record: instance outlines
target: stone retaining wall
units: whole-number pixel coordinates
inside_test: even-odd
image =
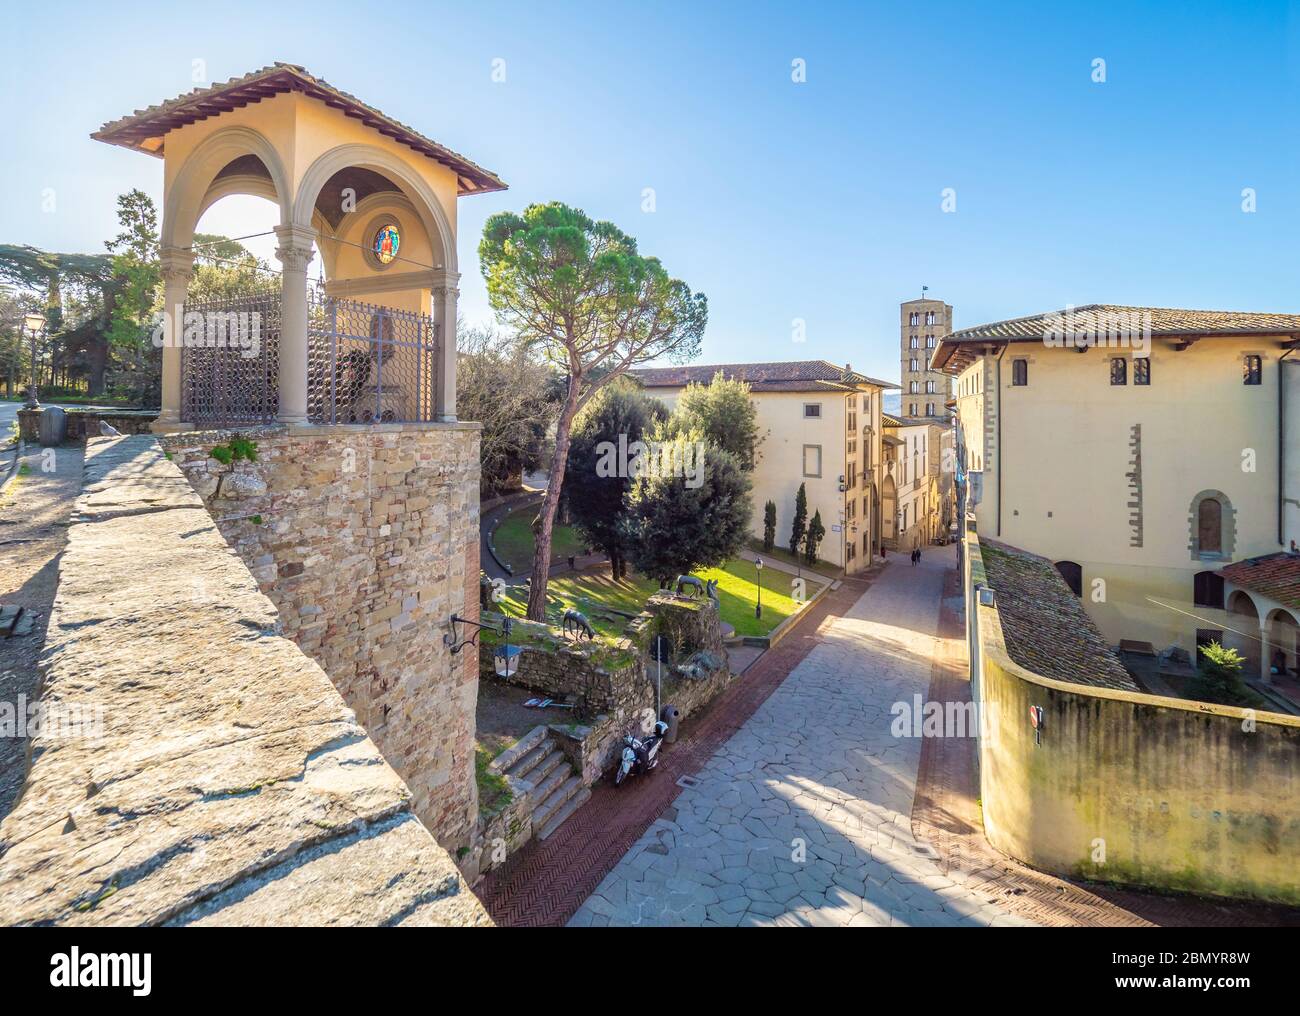
[[[73,515],[41,663],[46,717],[90,717],[92,723],[74,730],[48,722],[31,742],[31,767],[20,798],[0,827],[0,920],[7,924],[130,925],[181,924],[490,924],[484,909],[465,887],[451,858],[413,814],[411,791],[384,758],[323,670],[281,633],[280,615],[215,528],[207,509],[152,437],[91,439],[87,450],[85,487]]]
[[[209,508],[220,529],[279,609],[283,631],[324,668],[384,755],[411,788],[417,814],[447,849],[457,850],[471,844],[477,813],[474,749],[477,661],[472,645],[453,656],[443,642],[451,614],[478,617],[478,424],[455,423],[288,428],[284,426],[170,434],[160,439]],[[256,442],[257,460],[223,465],[209,453],[236,435]]]
[[[674,647],[678,664],[705,652],[717,666],[687,677],[672,664],[663,663],[662,705],[675,705],[685,719],[709,702],[731,682],[718,607],[713,601],[660,592],[649,599],[643,612],[628,623],[622,638],[612,643],[604,639],[575,641],[553,626],[515,620],[510,641],[522,648],[517,672],[511,683],[575,703],[574,720],[549,726],[557,743],[588,787],[612,770],[619,757],[624,734],[650,728],[656,716],[656,664],[650,652],[655,635],[662,634]],[[481,680],[501,680],[493,670],[492,650],[501,637],[486,631],[480,661]]]
[[[100,422],[106,422],[123,435],[149,434],[151,425],[159,416],[158,410],[98,409],[74,407],[64,407],[67,428],[66,441],[80,441],[100,436]],[[43,409],[30,410],[21,408],[17,413],[21,439],[34,443],[39,440],[40,417]]]

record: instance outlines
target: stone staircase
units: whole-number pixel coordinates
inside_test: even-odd
[[[520,743],[510,750],[512,756],[501,769],[506,775],[529,786],[528,794],[532,805],[531,820],[534,838],[546,841],[591,795],[590,789],[584,786],[563,753],[547,735],[546,728],[541,725],[529,733]]]

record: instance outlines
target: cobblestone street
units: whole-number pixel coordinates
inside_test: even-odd
[[[881,926],[1029,924],[943,872],[932,845],[913,838],[910,821],[922,740],[891,735],[892,705],[926,695],[939,642],[936,633],[945,571],[953,565],[954,549],[931,549],[916,568],[901,560],[892,562],[846,614],[824,627],[822,641],[705,767],[605,878],[572,919],[572,925],[703,925],[774,924]]]

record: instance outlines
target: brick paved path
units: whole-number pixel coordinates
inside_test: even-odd
[[[940,867],[932,846],[912,834],[911,816],[921,739],[893,736],[891,706],[928,692],[936,649],[939,602],[954,550],[928,550],[922,565],[893,561],[852,607],[823,627],[820,641],[741,729],[704,766],[697,779],[639,839],[573,917],[574,925],[704,925],[775,924],[876,926],[1025,924],[1030,922]]]

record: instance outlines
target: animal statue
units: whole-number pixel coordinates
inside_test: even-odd
[[[715,579],[706,581],[705,588],[705,593],[707,597],[715,602],[720,604],[720,600],[717,594],[717,590],[718,580]]]
[[[589,641],[594,638],[594,630],[585,615],[571,607],[564,612],[562,623],[562,629],[566,635],[572,634],[580,641],[584,634]]]
[[[682,595],[684,590],[689,591],[685,594],[693,598],[705,595],[705,583],[700,579],[692,575],[678,575],[675,581],[675,593]]]

